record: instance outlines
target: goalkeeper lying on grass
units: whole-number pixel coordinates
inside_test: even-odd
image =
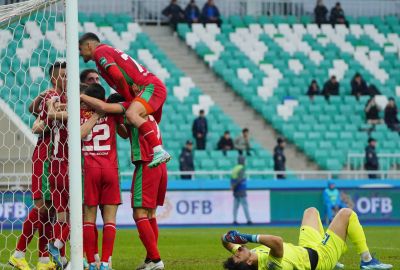
[[[243,234],[236,231],[230,231],[222,237],[222,241],[225,248],[234,254],[234,255],[224,262],[224,268],[231,270],[273,270],[277,269],[290,270],[331,270],[335,268],[338,261],[347,248],[345,243],[347,236],[354,245],[361,257],[360,269],[391,269],[392,265],[382,263],[371,256],[366,242],[366,238],[362,227],[359,222],[357,214],[347,207],[340,210],[331,223],[325,234],[317,208],[308,208],[304,212],[299,238],[298,246],[288,243],[284,243],[281,237],[270,235],[259,235]],[[242,245],[248,242],[259,243],[262,245],[251,250]]]

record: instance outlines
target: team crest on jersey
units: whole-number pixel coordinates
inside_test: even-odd
[[[99,61],[100,64],[104,66],[107,64],[107,61],[105,57],[101,57]]]
[[[93,112],[94,111],[83,111],[82,114],[83,117],[86,118],[90,118],[92,116]]]

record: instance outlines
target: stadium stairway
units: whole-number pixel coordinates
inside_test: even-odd
[[[276,140],[280,135],[269,125],[265,121],[253,108],[245,103],[222,79],[218,78],[212,70],[202,61],[198,57],[195,52],[189,49],[185,43],[181,40],[166,26],[143,26],[143,31],[147,33],[150,37],[165,53],[180,69],[190,76],[196,85],[203,90],[205,94],[209,95],[216,104],[237,123],[243,128],[246,127],[250,129],[251,136],[259,142],[263,147],[268,149],[272,152],[276,144]],[[292,144],[288,143],[285,152],[287,159],[287,167],[293,170],[315,170],[319,167],[308,158]]]

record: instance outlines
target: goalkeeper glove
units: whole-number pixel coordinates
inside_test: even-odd
[[[258,243],[258,241],[259,235],[246,234],[238,232],[239,231],[230,231],[224,235],[224,241],[233,243],[238,244],[244,244],[248,242],[257,243]]]

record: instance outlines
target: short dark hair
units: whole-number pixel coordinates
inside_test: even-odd
[[[107,103],[118,103],[126,101],[124,97],[120,94],[118,93],[114,93],[110,95],[107,99]]]
[[[224,136],[226,134],[230,134],[230,130],[229,132],[228,130],[224,132]]]
[[[56,62],[49,67],[48,73],[51,79],[54,70],[57,69],[61,69],[59,68],[65,69],[66,67],[66,63],[65,61],[63,62],[58,61]]]
[[[97,70],[95,69],[87,69],[83,70],[80,74],[80,82],[82,83],[86,80],[87,76],[91,73],[94,73],[99,74]]]
[[[243,262],[237,262],[239,263],[234,262],[233,258],[231,257],[227,259],[223,264],[224,269],[231,270],[257,270],[257,267],[256,267],[252,265],[248,265],[247,263]]]
[[[105,100],[105,89],[99,84],[90,84],[86,89],[84,93],[89,96],[92,97],[96,98],[100,100]]]
[[[249,129],[248,128],[244,128],[242,131],[242,133],[249,132]]]
[[[100,42],[100,41],[99,37],[95,34],[91,32],[88,32],[84,34],[80,37],[79,41],[79,45],[80,45],[87,41],[95,41]]]
[[[199,112],[200,114],[204,114],[205,112],[202,108]]]

